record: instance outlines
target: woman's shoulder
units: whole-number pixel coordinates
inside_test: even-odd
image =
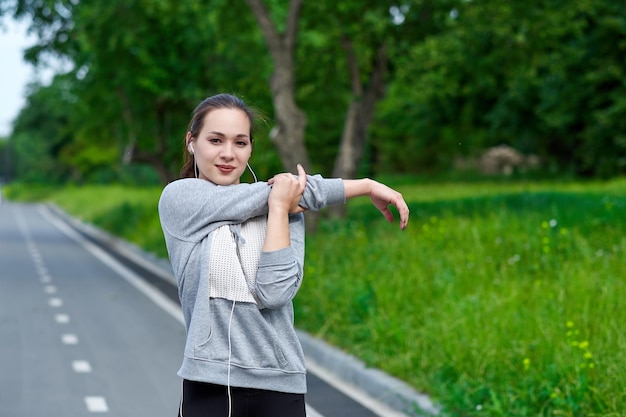
[[[202,188],[208,186],[208,181],[192,178],[181,178],[173,181],[167,184],[162,191],[159,200],[159,209],[162,211],[171,205],[178,207],[182,201],[192,198],[200,194]]]
[[[172,208],[177,212],[190,210],[194,211],[200,209],[210,211],[219,210],[223,212],[226,207],[231,208],[236,215],[238,209],[247,205],[255,207],[267,202],[267,196],[270,190],[266,183],[218,185],[204,179],[188,178],[183,178],[171,182],[163,188],[159,201],[159,208],[162,212]]]
[[[177,191],[183,189],[211,186],[215,186],[214,184],[208,181],[196,178],[181,178],[170,182],[164,188],[163,192],[170,192]]]

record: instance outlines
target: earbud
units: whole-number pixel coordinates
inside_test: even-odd
[[[189,152],[193,155],[194,154],[194,150],[193,143],[191,142],[189,142],[188,147]]]

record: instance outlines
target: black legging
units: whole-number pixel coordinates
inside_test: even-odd
[[[295,394],[256,389],[231,387],[232,408],[231,417],[306,417],[304,394]],[[179,409],[178,417],[229,417],[228,402],[228,391],[226,386],[183,380],[182,411]]]

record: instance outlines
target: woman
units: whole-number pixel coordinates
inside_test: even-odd
[[[253,128],[255,115],[243,101],[232,95],[222,94],[206,99],[195,108],[185,139],[187,158],[181,173],[183,178],[166,185],[159,202],[159,213],[169,255],[178,284],[178,290],[187,330],[187,337],[183,362],[178,374],[184,379],[178,416],[270,416],[293,417],[305,416],[306,373],[303,353],[293,325],[292,301],[300,286],[303,275],[304,249],[304,210],[316,210],[358,196],[370,196],[373,203],[390,222],[394,219],[388,205],[396,206],[400,215],[400,228],[405,229],[408,219],[408,209],[401,195],[383,184],[367,179],[356,180],[326,179],[319,176],[307,176],[302,167],[298,166],[298,176],[288,173],[278,174],[267,182],[239,183],[253,149]]]

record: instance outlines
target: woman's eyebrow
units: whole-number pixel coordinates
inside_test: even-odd
[[[222,137],[226,137],[227,136],[223,133],[215,131],[210,131],[209,133],[214,135]],[[239,134],[235,136],[238,138],[246,138],[250,137],[246,134]]]

